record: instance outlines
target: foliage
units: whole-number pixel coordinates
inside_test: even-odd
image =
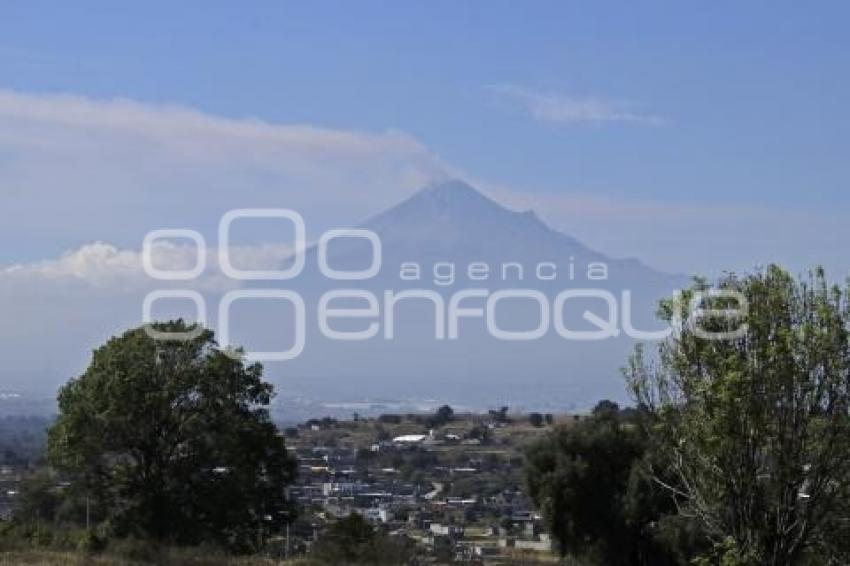
[[[454,410],[448,405],[443,405],[436,410],[435,414],[426,419],[425,425],[429,428],[438,428],[452,421],[454,417]]]
[[[486,444],[490,442],[491,433],[488,427],[481,425],[474,425],[468,432],[468,437],[471,439],[480,441],[481,444]]]
[[[36,416],[23,416],[7,415],[0,418],[0,464],[14,466],[19,468],[32,466],[41,463],[46,442],[45,432],[49,423],[47,418]]]
[[[592,563],[611,565],[664,564],[671,563],[672,559],[659,543],[653,525],[660,517],[663,505],[655,500],[657,493],[641,473],[646,444],[639,428],[632,423],[623,423],[614,407],[604,405],[590,417],[569,427],[559,427],[529,447],[526,453],[526,481],[530,496],[541,511],[562,555],[571,555]]]
[[[212,539],[234,550],[252,549],[264,531],[278,530],[290,511],[282,490],[293,478],[295,466],[265,408],[274,393],[271,385],[262,381],[262,367],[258,364],[246,366],[239,358],[219,350],[210,331],[202,329],[194,340],[182,341],[155,341],[141,327],[110,340],[95,352],[86,373],[66,384],[59,392],[59,417],[47,436],[50,462],[70,478],[69,496],[90,498],[92,517],[119,536],[129,535],[193,544]],[[157,331],[184,332],[193,329],[178,321],[155,325]]]
[[[828,284],[821,269],[805,280],[797,280],[776,266],[743,278],[730,275],[721,280],[718,288],[744,295],[749,308],[737,321],[715,312],[697,319],[689,315],[685,306],[708,287],[700,280],[680,300],[662,305],[662,316],[669,320],[680,317],[681,329],[658,347],[657,358],[649,361],[638,348],[625,372],[636,400],[652,417],[647,426],[664,467],[654,475],[678,500],[684,516],[696,519],[714,546],[711,563],[794,565],[818,556],[817,563],[846,563],[847,554],[841,556],[846,522],[847,480],[850,475],[850,421],[850,344],[848,340],[849,305],[846,292]],[[741,323],[747,324],[738,337],[719,340],[706,339],[700,329],[715,332],[732,330]],[[728,309],[736,304],[728,297],[713,295],[702,300],[705,309]]]
[[[21,480],[18,490],[18,494],[14,500],[14,516],[25,521],[53,521],[62,502],[61,496],[56,486],[56,479],[44,470],[30,474]]]
[[[73,551],[71,546],[67,550],[22,549],[9,550],[4,548],[2,557],[5,564],[29,564],[41,566],[114,566],[118,565],[129,566],[276,566],[280,561],[259,556],[237,557],[206,547],[166,547],[150,541],[134,541],[120,541],[100,553],[92,554]],[[309,565],[303,562],[291,562],[295,564]]]
[[[537,427],[542,427],[544,423],[544,418],[542,414],[537,412],[533,412],[528,415],[529,422],[532,426]]]
[[[375,528],[360,515],[353,513],[347,517],[331,523],[320,535],[314,545],[310,556],[327,564],[368,564],[372,565],[387,564],[411,564],[414,557],[414,545],[412,540],[402,536],[390,536]]]
[[[510,419],[507,415],[509,407],[503,405],[500,409],[496,410],[491,409],[488,412],[491,418],[497,423],[509,423]]]

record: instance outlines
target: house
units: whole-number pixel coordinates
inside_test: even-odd
[[[547,552],[552,551],[553,547],[550,537],[546,534],[541,534],[538,540],[516,540],[514,544],[514,548],[522,550],[530,550],[540,552]]]
[[[355,509],[355,512],[359,514],[372,523],[386,523],[393,519],[394,515],[389,509],[381,507],[371,507],[369,508],[363,508]]]
[[[407,445],[420,444],[430,437],[427,435],[421,435],[409,434],[407,435],[403,435],[393,438],[393,443]]]
[[[456,537],[463,536],[463,528],[459,527],[455,525],[446,525],[438,523],[430,523],[429,529],[434,535]]]

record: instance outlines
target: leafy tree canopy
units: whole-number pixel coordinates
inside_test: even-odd
[[[329,525],[321,534],[315,543],[311,556],[328,564],[365,564],[374,565],[383,564],[392,565],[413,563],[415,552],[413,540],[403,536],[390,536],[373,526],[359,514],[352,513],[347,517],[337,520]]]
[[[262,367],[258,364],[248,365],[218,348],[211,331],[199,329],[197,338],[185,341],[154,340],[143,327],[113,338],[94,352],[89,369],[59,390],[59,417],[48,433],[49,461],[71,479],[70,493],[91,499],[92,516],[121,535],[144,536],[181,543],[195,543],[210,539],[235,549],[249,550],[268,529],[277,529],[292,511],[284,497],[284,488],[293,478],[296,467],[266,409],[274,392],[272,386],[262,380]],[[186,332],[195,329],[178,320],[153,326],[161,332]]]
[[[682,330],[661,344],[653,357],[645,357],[641,348],[634,354],[626,374],[638,405],[652,415],[648,429],[663,469],[655,469],[655,477],[677,498],[684,514],[696,518],[717,549],[715,559],[727,564],[775,565],[847,563],[847,501],[850,472],[850,342],[847,337],[850,308],[847,292],[828,283],[822,269],[799,281],[778,267],[744,277],[730,275],[721,280],[718,288],[743,295],[748,309],[733,320],[718,311],[741,306],[736,298],[709,294],[706,283],[699,281],[680,300],[662,305],[664,319],[681,318]],[[689,317],[688,303],[702,293],[703,317]],[[728,332],[736,329],[744,330],[726,339],[708,339],[703,331]]]
[[[526,453],[526,481],[530,496],[541,511],[562,555],[570,555],[592,564],[619,565],[661,565],[673,563],[671,555],[660,544],[661,535],[654,526],[664,511],[669,511],[671,500],[659,501],[648,477],[643,474],[646,443],[640,428],[633,423],[623,423],[615,405],[606,403],[590,417],[572,425],[559,427],[529,447]]]

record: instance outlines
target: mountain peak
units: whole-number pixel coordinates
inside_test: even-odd
[[[420,190],[419,193],[433,195],[454,196],[473,193],[481,195],[477,190],[467,183],[459,179],[448,179],[431,183]]]
[[[431,184],[422,189],[403,202],[371,219],[366,223],[368,227],[379,232],[392,228],[402,228],[408,230],[413,226],[430,226],[437,229],[441,226],[451,225],[461,227],[489,221],[506,222],[514,213],[481,193],[470,185],[460,180],[455,179]]]
[[[427,201],[440,207],[465,208],[472,206],[503,207],[483,194],[467,183],[458,179],[453,179],[445,181],[437,182],[427,186],[414,195],[410,201]]]
[[[384,256],[398,262],[417,261],[421,263],[456,261],[487,261],[492,263],[521,262],[532,265],[536,262],[551,262],[567,257],[571,263],[596,261],[618,265],[623,271],[636,272],[653,277],[657,275],[641,265],[612,259],[586,246],[575,238],[551,228],[530,209],[519,211],[507,208],[459,179],[430,184],[402,202],[360,225],[376,233],[382,241]]]
[[[428,185],[401,203],[366,222],[364,227],[375,232],[386,242],[403,243],[410,257],[425,253],[426,248],[434,256],[447,257],[463,254],[478,258],[503,256],[514,259],[542,255],[553,258],[560,251],[568,249],[567,258],[571,255],[586,257],[598,255],[570,237],[551,229],[530,210],[522,212],[509,209],[459,179]]]

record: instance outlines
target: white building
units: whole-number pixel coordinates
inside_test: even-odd
[[[400,444],[418,444],[424,442],[428,437],[428,435],[418,435],[411,434],[407,435],[403,435],[393,438],[393,443]]]

